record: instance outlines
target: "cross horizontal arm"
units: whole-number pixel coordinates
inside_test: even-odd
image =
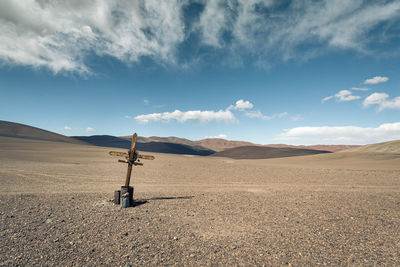
[[[143,166],[143,163],[137,162],[132,162],[133,165],[138,166]],[[123,163],[131,163],[127,160],[125,160],[119,159],[118,162]]]
[[[129,158],[129,154],[124,152],[112,151],[111,152],[110,150],[109,155],[115,156],[119,156]],[[142,159],[150,160],[154,160],[155,158],[155,157],[151,155],[147,155],[137,154],[136,157]]]

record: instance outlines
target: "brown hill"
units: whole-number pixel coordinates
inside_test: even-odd
[[[13,122],[4,121],[0,121],[0,136],[10,137],[25,138],[39,140],[43,140],[57,142],[61,142],[77,144],[88,144],[78,140],[59,134],[38,128],[26,125]]]
[[[194,147],[198,149],[206,149],[216,151],[222,151],[226,149],[242,146],[255,146],[257,145],[250,142],[239,141],[235,141],[217,138],[208,138],[196,141],[189,140],[189,139],[174,137],[162,137],[152,136],[150,137],[138,137],[138,142],[146,143],[147,142],[167,142],[171,143],[182,144]],[[129,139],[130,141],[131,136],[122,136],[119,138]]]
[[[196,146],[187,145],[179,143],[167,142],[161,142],[149,141],[149,138],[137,137],[136,149],[140,151],[154,152],[163,153],[178,154],[195,155],[207,156],[214,153],[215,151]],[[96,135],[92,136],[74,136],[73,138],[83,141],[96,146],[108,147],[123,148],[129,149],[131,146],[131,137],[118,137],[106,135]]]
[[[143,143],[148,142],[165,142],[181,144],[187,145],[195,147],[199,149],[206,149],[213,150],[217,152],[232,148],[244,146],[260,146],[264,147],[285,148],[291,148],[306,149],[336,152],[354,148],[359,147],[355,145],[312,145],[308,146],[304,145],[298,145],[274,144],[262,145],[244,141],[236,141],[217,138],[208,138],[196,141],[189,140],[189,139],[174,137],[162,137],[152,136],[150,137],[138,137],[138,141]],[[129,139],[130,141],[131,136],[122,136],[119,138]]]
[[[329,151],[313,150],[309,149],[289,148],[288,147],[282,148],[265,147],[257,146],[244,146],[228,149],[214,154],[211,156],[226,157],[237,159],[261,159],[274,158],[289,157],[311,155],[325,153],[332,153]]]
[[[367,145],[363,146],[353,149],[349,150],[351,152],[372,152],[391,153],[400,153],[400,140],[394,140],[396,141],[392,141],[374,144]]]
[[[320,150],[324,151],[337,152],[341,151],[356,148],[360,146],[356,145],[308,145],[310,146],[302,145],[297,145],[275,144],[267,144],[269,145],[264,145],[268,147],[285,148],[283,147],[292,148],[309,149],[316,150]]]
[[[217,138],[206,138],[208,139],[203,139],[195,142],[202,146],[215,151],[221,151],[232,148],[244,146],[259,146],[255,144],[250,142],[240,141],[235,141]]]

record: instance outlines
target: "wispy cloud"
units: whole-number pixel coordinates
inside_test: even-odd
[[[376,76],[370,79],[366,79],[364,82],[364,84],[377,84],[386,82],[390,79],[388,77]]]
[[[143,101],[145,105],[148,105],[149,104],[149,100],[148,99],[144,99]]]
[[[392,99],[388,99],[389,95],[385,93],[373,93],[366,98],[363,103],[364,107],[367,107],[371,105],[378,105],[378,110],[381,111],[385,109],[400,109],[400,96]]]
[[[72,130],[72,128],[68,126],[65,126],[61,129],[69,131],[70,130]]]
[[[270,116],[264,115],[261,111],[257,110],[258,111],[253,111],[245,112],[245,115],[250,118],[257,118],[265,120],[269,120],[272,119],[272,116]]]
[[[234,115],[230,110],[226,110],[212,111],[211,110],[205,111],[196,110],[188,111],[184,111],[176,110],[172,112],[156,113],[140,115],[136,116],[135,120],[142,123],[147,123],[151,121],[162,121],[164,122],[177,121],[181,123],[185,122],[189,120],[197,120],[201,122],[216,121],[220,121],[233,122],[237,121]]]
[[[88,74],[89,70],[85,60],[86,55],[111,56],[123,62],[137,62],[141,56],[151,57],[156,61],[174,64],[175,60],[175,50],[178,44],[184,40],[184,24],[181,13],[184,3],[180,1],[159,1],[151,0],[140,2],[91,0],[93,1],[59,1],[55,2],[41,1],[28,1],[23,3],[18,1],[6,0],[0,2],[0,58],[12,64],[25,65],[36,67],[46,67],[56,73],[62,71],[71,71]]]
[[[87,127],[86,130],[88,133],[94,133],[96,130],[95,129],[91,127]]]
[[[290,113],[286,112],[281,113],[270,115],[271,116],[265,115],[260,111],[258,110],[256,111],[251,111],[245,112],[245,115],[250,118],[257,118],[265,120],[269,120],[278,118],[280,119],[289,116],[289,114]],[[296,121],[296,117],[292,117],[295,118]]]
[[[206,136],[205,139],[211,139],[215,138],[222,139],[227,139],[228,136],[225,134],[218,134],[220,135],[212,136]]]
[[[188,62],[201,62],[202,53],[220,53],[223,57],[222,63],[230,60],[238,62],[252,58],[255,65],[267,65],[276,60],[305,59],[317,56],[331,49],[348,49],[367,54],[378,46],[372,46],[377,39],[381,42],[389,41],[397,36],[386,32],[394,29],[389,24],[399,22],[400,1],[382,1],[371,3],[360,1],[296,1],[290,2],[254,0],[215,0],[195,2],[205,6],[191,24],[183,11],[194,2],[177,0],[167,1],[106,1],[102,0],[80,1],[22,1],[5,0],[0,2],[0,59],[6,64],[30,66],[36,68],[46,67],[55,73],[64,72],[92,73],[88,58],[93,55],[113,57],[125,63],[139,62],[141,58],[147,57],[164,66],[187,66]],[[181,63],[180,46],[189,40],[189,35],[197,35],[193,50],[191,58],[186,58]]]
[[[131,116],[127,115],[125,115],[124,118],[127,119],[131,119]]]
[[[350,101],[362,98],[359,96],[353,95],[351,91],[349,90],[342,90],[335,94],[336,95],[326,97],[322,99],[322,102],[324,102],[334,98],[338,101],[341,102],[346,101]]]
[[[370,89],[368,88],[363,87],[361,88],[357,87],[353,87],[349,90],[360,91],[367,91]]]
[[[388,141],[400,139],[400,122],[396,122],[394,123],[390,123],[382,124],[375,128],[371,127],[345,126],[340,126],[334,127],[330,126],[310,127],[298,127],[287,130],[276,137],[275,140],[288,140],[293,141],[294,139],[297,143],[308,144],[367,144]]]

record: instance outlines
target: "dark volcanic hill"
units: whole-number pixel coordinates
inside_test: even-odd
[[[166,142],[141,142],[141,138],[139,136],[137,141],[136,148],[140,151],[155,152],[164,153],[179,154],[196,155],[207,156],[213,154],[215,151],[199,147],[182,144]],[[88,143],[93,145],[107,147],[112,147],[129,149],[131,145],[131,140],[127,138],[122,138],[113,136],[105,135],[96,135],[94,136],[76,136],[72,138],[74,138]]]
[[[0,121],[0,136],[12,137],[32,139],[37,140],[41,140],[57,142],[61,142],[79,144],[88,144],[81,141],[59,134],[38,128],[26,125],[13,122],[4,121]]]
[[[213,154],[213,156],[226,157],[237,159],[261,159],[274,158],[289,157],[311,155],[325,153],[332,153],[329,151],[313,150],[309,149],[287,148],[275,148],[271,147],[251,146],[242,146],[238,147],[229,149]]]

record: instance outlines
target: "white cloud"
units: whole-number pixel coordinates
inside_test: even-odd
[[[64,130],[68,130],[66,131],[72,130],[72,128],[68,126],[64,126],[63,129]]]
[[[269,120],[273,118],[270,116],[265,115],[260,112],[262,111],[251,111],[249,112],[245,112],[245,115],[250,118],[259,118],[265,120]]]
[[[241,99],[237,101],[236,101],[235,105],[230,105],[228,108],[228,110],[235,109],[243,110],[246,109],[252,109],[254,106],[251,102],[247,101],[243,101],[245,100]]]
[[[382,124],[375,128],[352,126],[342,126],[334,127],[330,126],[312,127],[298,127],[287,130],[275,138],[277,140],[295,140],[299,143],[308,144],[357,144],[361,145],[366,144],[382,142],[400,139],[400,122],[393,123]]]
[[[335,94],[336,95],[326,97],[322,99],[322,103],[323,102],[327,101],[333,98],[340,102],[346,101],[350,101],[362,98],[359,96],[352,95],[352,92],[348,90],[342,90]]]
[[[145,105],[148,105],[149,104],[149,100],[148,99],[144,99],[143,101]]]
[[[125,115],[124,118],[127,119],[131,119],[131,116],[127,115]]]
[[[227,139],[228,136],[225,134],[218,134],[220,135],[212,136],[206,136],[205,139],[212,139],[216,138],[221,139]]]
[[[181,1],[161,1],[149,0],[141,2],[135,1],[109,1],[99,0],[77,1],[19,1],[5,0],[0,2],[0,59],[9,63],[36,67],[47,67],[55,73],[62,71],[71,71],[84,73],[89,71],[85,61],[87,55],[96,54],[100,56],[111,56],[125,62],[137,62],[143,56],[148,56],[160,62],[174,63],[176,46],[184,40],[184,23],[181,19],[182,6],[185,4]]]
[[[363,88],[365,87],[361,88],[357,87],[353,87],[349,90],[360,91],[367,91],[370,89],[368,88]]]
[[[298,115],[294,115],[296,116],[292,116],[290,119],[293,121],[298,121],[303,119],[302,116]]]
[[[96,131],[95,129],[91,127],[87,127],[86,130],[87,132],[92,133]]]
[[[389,96],[388,94],[384,93],[373,93],[365,99],[363,103],[364,107],[367,107],[371,105],[378,105],[378,110],[381,111],[385,109],[400,109],[400,96],[388,100]]]
[[[185,111],[185,112],[178,110],[173,111],[175,112],[154,113],[150,114],[139,115],[135,117],[135,120],[142,123],[147,123],[151,121],[161,121],[166,122],[173,121],[177,121],[181,123],[185,122],[189,120],[197,120],[201,122],[216,121],[220,121],[233,122],[237,121],[234,115],[230,110],[208,111],[199,111],[201,110]]]
[[[288,4],[270,0],[239,0],[235,1],[221,0],[199,1],[205,6],[198,18],[194,16],[194,23],[189,23],[183,11],[191,2],[178,0],[164,1],[149,0],[143,1],[114,1],[98,0],[76,1],[44,1],[34,0],[24,1],[2,0],[0,4],[0,60],[7,64],[30,66],[34,68],[47,68],[56,73],[62,71],[84,73],[91,73],[88,61],[89,56],[109,56],[128,64],[140,61],[140,57],[149,57],[162,65],[187,66],[187,62],[200,62],[205,53],[212,51],[222,51],[222,62],[231,61],[241,62],[245,58],[254,58],[254,64],[266,65],[275,60],[288,60],[294,58],[306,59],[320,55],[330,48],[350,49],[363,53],[370,53],[375,41],[387,42],[398,35],[392,33],[397,28],[390,25],[399,21],[400,1],[382,1],[371,3],[360,1],[294,1]],[[199,34],[198,43],[193,44],[192,58],[179,62],[181,57],[179,47],[187,41],[192,34]],[[201,49],[204,45],[216,49]]]
[[[203,42],[217,48],[231,44],[230,49],[233,53],[229,56],[235,58],[239,54],[247,53],[255,56],[260,62],[268,65],[268,61],[278,58],[285,60],[301,57],[305,59],[316,56],[322,53],[328,48],[352,49],[362,53],[368,53],[369,44],[381,40],[387,41],[390,37],[385,32],[391,28],[382,29],[375,35],[369,33],[383,24],[399,20],[400,2],[383,2],[367,4],[362,1],[348,1],[344,0],[334,1],[296,1],[286,5],[278,1],[248,0],[229,1],[221,0],[206,1],[206,7],[200,18],[199,26],[203,33]],[[227,41],[226,33],[230,34]],[[267,15],[259,10],[265,10]]]
[[[376,76],[370,79],[366,79],[364,82],[364,84],[377,84],[386,82],[390,79],[388,77]]]
[[[323,97],[322,102],[323,102],[327,101],[333,98],[335,96],[329,96],[324,98]]]
[[[245,112],[245,115],[250,118],[257,118],[265,120],[269,120],[278,118],[280,119],[288,116],[290,114],[287,112],[280,113],[278,114],[274,114],[270,116],[266,115],[264,115],[261,111],[257,110],[258,111],[253,111]]]

